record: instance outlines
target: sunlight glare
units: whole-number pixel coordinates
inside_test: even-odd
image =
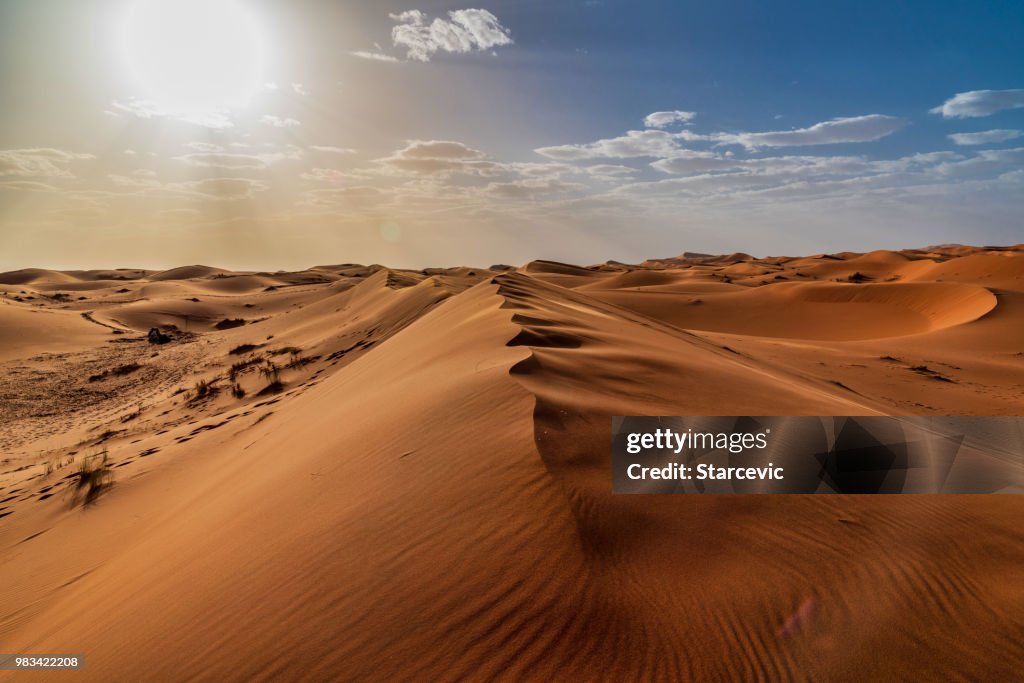
[[[188,116],[212,115],[246,105],[259,89],[263,79],[264,46],[255,17],[239,0],[136,0],[129,8],[123,30],[123,52],[128,67],[147,99],[171,113]]]

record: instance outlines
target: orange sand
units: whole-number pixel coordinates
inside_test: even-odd
[[[616,414],[1020,414],[1024,405],[1024,248],[949,248],[802,257],[696,256],[585,268],[539,261],[510,272],[465,268],[413,272],[347,264],[293,273],[233,273],[201,265],[164,271],[19,271],[0,275],[0,652],[83,653],[86,670],[46,676],[88,681],[155,680],[1013,680],[1024,667],[1024,502],[1015,497],[905,496],[611,496],[609,417]],[[114,483],[87,505],[73,484],[82,459],[106,452]],[[153,347],[143,336],[154,325],[170,331],[172,343]]]

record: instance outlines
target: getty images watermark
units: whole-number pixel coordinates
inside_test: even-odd
[[[1013,416],[984,417],[814,416],[674,416],[670,417],[615,417],[612,421],[612,484],[614,493],[655,494],[682,493],[776,493],[805,494],[832,493],[878,494],[883,493],[1024,493],[1024,418]]]

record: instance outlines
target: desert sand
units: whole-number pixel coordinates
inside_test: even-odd
[[[543,261],[512,267],[403,270],[348,264],[295,272],[236,273],[200,265],[169,270],[53,271],[34,269],[0,275],[0,652],[85,654],[86,670],[39,675],[59,680],[1013,680],[1024,668],[1024,500],[1016,496],[612,496],[610,478],[611,415],[685,415],[1011,415],[1024,413],[1024,244],[763,258],[693,254],[629,265],[612,262],[586,267]],[[172,337],[165,345],[146,342],[153,326]]]

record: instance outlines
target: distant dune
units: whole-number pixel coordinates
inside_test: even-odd
[[[1024,412],[1024,248],[946,246],[804,257],[697,254],[588,267],[537,260],[521,267],[401,269],[351,264],[321,266],[297,273],[237,273],[211,267],[65,272],[30,269],[0,274],[0,651],[85,653],[79,680],[1016,680],[1024,668],[1023,501],[1015,496],[612,496],[610,481],[610,418],[614,415],[1018,415]],[[171,338],[165,345],[146,342],[153,326]]]

